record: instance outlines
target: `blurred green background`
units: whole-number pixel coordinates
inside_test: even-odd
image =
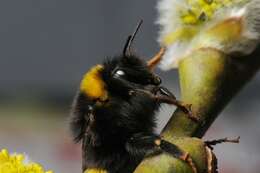
[[[104,58],[121,53],[127,35],[132,32],[139,19],[144,19],[144,23],[134,45],[136,51],[143,57],[147,59],[157,52],[159,47],[156,41],[158,26],[154,24],[157,15],[155,0],[145,1],[131,0],[133,1],[77,0],[72,1],[66,0],[1,0],[0,5],[0,140],[0,148],[6,148],[13,152],[21,152],[26,154],[34,161],[42,163],[47,169],[51,169],[58,173],[80,172],[81,168],[80,145],[73,144],[68,129],[68,117],[71,103],[82,76],[91,66],[101,62]],[[260,162],[260,152],[259,148],[260,142],[260,95],[259,91],[260,85],[260,77],[259,73],[229,105],[213,125],[205,138],[210,139],[225,137],[241,136],[241,144],[225,144],[217,146],[215,150],[219,160],[220,173],[257,173]],[[165,72],[157,71],[162,77],[164,85],[172,90],[178,97],[179,93],[177,71]],[[168,120],[175,107],[164,106],[158,118],[158,133]]]

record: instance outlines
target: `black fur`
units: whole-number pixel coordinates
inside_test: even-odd
[[[106,89],[109,94],[107,102],[97,104],[96,101],[92,100],[80,90],[75,98],[71,118],[71,128],[76,142],[82,140],[83,160],[83,170],[90,168],[101,168],[106,170],[110,173],[128,173],[133,172],[134,169],[144,156],[147,150],[139,146],[136,147],[132,144],[130,139],[137,134],[145,134],[149,136],[154,136],[155,118],[155,114],[158,109],[160,104],[147,95],[145,94],[137,94],[129,95],[129,91],[133,89],[140,89],[151,90],[160,84],[154,81],[155,76],[147,67],[146,63],[141,60],[137,57],[133,55],[127,56],[119,56],[105,61],[103,65],[104,69],[100,73],[102,79],[106,85]],[[119,77],[114,75],[118,69],[123,70],[126,74]]]

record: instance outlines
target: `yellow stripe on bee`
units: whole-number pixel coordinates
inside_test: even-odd
[[[107,173],[109,172],[103,169],[92,168],[91,169],[87,169],[87,170],[83,172],[85,173]]]
[[[80,91],[84,93],[89,97],[94,99],[98,99],[102,101],[104,101],[106,100],[108,96],[107,92],[105,88],[105,84],[100,75],[101,75],[100,72],[103,68],[103,66],[101,65],[96,65],[87,72],[84,76],[81,82],[80,89]]]

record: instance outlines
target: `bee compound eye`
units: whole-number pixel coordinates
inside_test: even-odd
[[[115,77],[119,77],[125,75],[125,72],[122,70],[117,70],[114,74]]]

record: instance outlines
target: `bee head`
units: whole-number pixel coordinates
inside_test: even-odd
[[[123,56],[115,57],[110,60],[108,60],[104,63],[102,73],[103,80],[104,80],[109,90],[116,90],[117,92],[128,91],[129,89],[138,88],[144,88],[149,85],[152,85],[157,86],[161,83],[161,79],[151,71],[148,67],[146,62],[134,55],[126,55],[128,56],[121,55]]]
[[[133,89],[141,89],[148,88],[152,89],[154,85],[155,86],[160,85],[161,81],[160,77],[153,73],[148,63],[143,60],[137,56],[132,54],[127,55],[123,55],[114,57],[106,60],[103,64],[100,64],[93,67],[85,74],[81,82],[80,91],[86,95],[90,98],[94,100],[106,101],[108,98],[108,93],[113,93],[114,96],[118,95],[128,95],[129,91]]]
[[[132,43],[142,23],[142,19],[137,26],[133,34],[129,36],[125,45],[123,51],[122,55],[118,56],[108,59],[101,65],[94,66],[91,70],[87,72],[82,81],[81,86],[81,91],[85,93],[89,96],[94,99],[98,99],[103,101],[107,99],[108,93],[112,92],[116,93],[120,92],[121,94],[128,93],[129,90],[139,88],[143,89],[149,86],[157,86],[161,84],[161,80],[158,76],[154,74],[152,70],[155,65],[158,61],[157,55],[148,62],[146,62],[137,56],[132,53],[131,48]],[[158,55],[162,55],[161,50]]]

